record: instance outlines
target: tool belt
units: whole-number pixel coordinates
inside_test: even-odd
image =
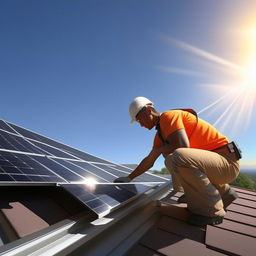
[[[242,152],[241,150],[235,141],[233,141],[227,144],[212,150],[211,151],[219,153],[224,152],[226,152],[235,153],[238,159],[241,159],[242,157]]]

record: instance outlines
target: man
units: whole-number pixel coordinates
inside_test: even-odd
[[[171,110],[161,113],[156,111],[152,102],[148,99],[144,97],[137,97],[131,102],[129,110],[132,124],[136,120],[141,126],[150,130],[155,127],[157,130],[154,140],[153,147],[149,154],[142,160],[138,166],[129,176],[117,178],[114,182],[129,182],[151,168],[158,157],[162,154],[165,158],[165,164],[172,176],[173,185],[174,191],[180,191],[185,193],[178,202],[187,202],[188,210],[192,213],[187,221],[191,224],[200,226],[208,224],[218,224],[222,223],[225,212],[225,208],[234,200],[238,197],[234,190],[232,190],[228,184],[238,176],[239,172],[239,158],[241,158],[240,152],[235,143],[229,143],[228,139],[220,133],[211,125],[198,117],[194,111],[189,109],[179,110]]]

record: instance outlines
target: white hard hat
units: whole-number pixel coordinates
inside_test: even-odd
[[[152,102],[148,99],[144,97],[138,97],[134,98],[130,105],[129,110],[129,114],[130,112],[131,119],[130,123],[132,123],[136,121],[136,116],[139,112],[144,106],[153,106],[154,103]]]

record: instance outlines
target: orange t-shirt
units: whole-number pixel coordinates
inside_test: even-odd
[[[185,129],[186,132],[189,139],[190,144],[190,148],[195,148],[207,150],[212,150],[228,143],[228,139],[209,123],[199,118],[198,117],[198,122],[196,116],[189,112],[180,110],[170,110],[161,114],[160,119],[160,127],[162,136],[165,141],[169,135],[177,130],[181,129]],[[157,148],[163,146],[162,140],[159,137],[157,132],[154,139],[153,148]]]

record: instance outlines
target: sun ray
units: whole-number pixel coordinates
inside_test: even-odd
[[[205,75],[204,73],[200,72],[198,72],[190,70],[183,69],[169,66],[159,66],[155,67],[161,70],[165,71],[169,73],[179,74],[188,76],[199,77],[204,77]]]
[[[198,112],[198,114],[201,114],[207,110],[211,108],[217,104],[221,101],[230,96],[230,94],[236,92],[238,88],[233,88],[226,93],[226,94],[219,98],[215,101]]]
[[[247,92],[249,96],[249,100],[247,104],[248,108],[247,106],[247,112],[248,110],[246,117],[247,117],[245,123],[245,127],[248,127],[252,118],[251,118],[254,110],[255,100],[256,98],[256,94],[250,94],[250,92]]]
[[[163,37],[170,44],[180,48],[184,51],[192,53],[195,56],[200,57],[201,65],[204,69],[213,70],[215,75],[212,79],[214,79],[214,90],[218,91],[220,95],[217,99],[200,110],[197,114],[203,114],[209,116],[211,120],[216,120],[215,122],[211,122],[215,126],[221,130],[219,131],[227,130],[227,134],[230,135],[234,132],[240,132],[247,129],[252,119],[255,105],[256,103],[256,73],[255,69],[256,65],[256,29],[254,29],[254,37],[251,37],[252,46],[250,58],[247,65],[240,66],[216,55],[187,43],[170,37]],[[208,79],[212,77],[206,75],[202,76],[197,71],[182,69],[171,67],[165,67],[161,66],[160,68],[165,71],[182,75],[196,76]],[[206,85],[212,85],[211,81],[207,81]],[[225,70],[226,72],[224,78],[222,72]],[[210,74],[208,70],[205,74]],[[212,69],[217,67],[219,69]],[[228,91],[222,90],[227,89]]]
[[[163,38],[168,42],[172,44],[174,44],[179,47],[196,55],[206,59],[215,63],[219,65],[221,65],[237,70],[237,71],[241,71],[241,67],[240,66],[229,61],[223,58],[217,56],[204,50],[203,50],[192,45],[176,39],[170,37],[164,36]]]
[[[240,124],[245,122],[242,121],[247,117],[243,114],[245,113],[247,108],[248,108],[248,103],[249,97],[248,93],[244,93],[246,94],[242,96],[242,99],[241,104],[237,105],[235,109],[236,109],[236,114],[234,118],[231,120],[233,120],[232,131],[235,134],[240,128]]]
[[[225,116],[231,108],[236,102],[241,95],[242,94],[238,94],[235,98],[229,105],[226,109],[215,122],[213,125],[213,126],[217,126],[218,124]]]
[[[248,101],[250,100],[250,96],[247,92],[241,91],[239,97],[239,103],[233,105],[225,119],[225,120],[222,121],[221,125],[221,129],[222,133],[224,131],[229,133],[229,136],[235,136],[237,133],[245,131],[247,128],[245,124],[246,123],[247,115],[246,115],[248,108]]]

